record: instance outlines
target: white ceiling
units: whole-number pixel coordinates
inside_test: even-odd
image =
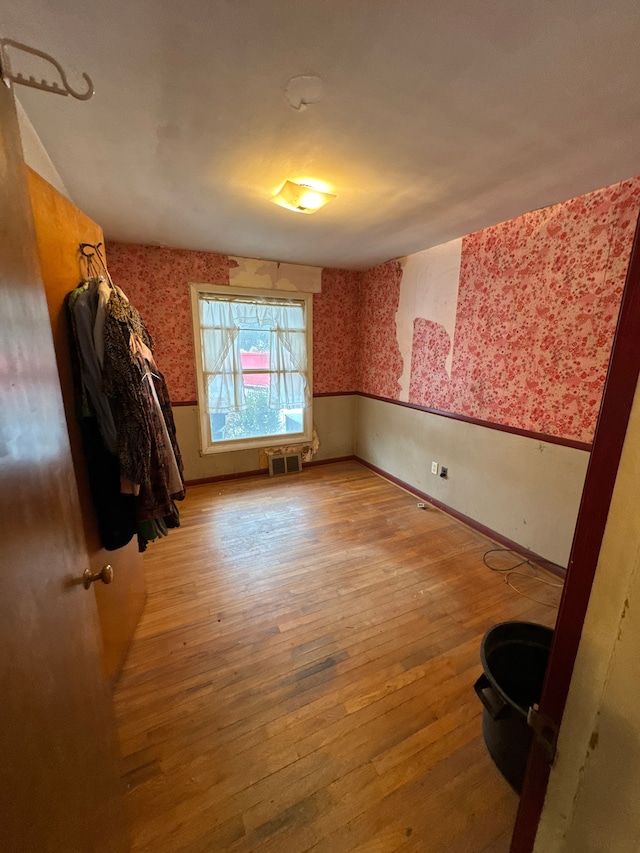
[[[17,87],[17,94],[75,202],[101,224],[109,238],[308,264],[359,269],[435,245],[535,208],[553,203],[640,173],[640,2],[634,0],[269,0],[20,0],[0,0],[0,36],[16,38],[55,55],[70,72],[70,82],[81,89],[80,71],[88,71],[97,89],[93,100],[82,102]],[[299,215],[268,201],[286,178],[324,179],[338,197],[314,216]],[[290,78],[315,74],[322,79],[323,99],[297,112],[284,97]]]

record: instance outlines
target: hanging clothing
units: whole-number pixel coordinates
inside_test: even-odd
[[[84,282],[67,296],[67,305],[69,316],[70,347],[72,370],[76,395],[76,408],[87,472],[89,487],[101,542],[105,549],[111,551],[124,547],[136,533],[137,527],[135,502],[132,496],[121,493],[118,461],[113,452],[105,446],[105,431],[99,421],[87,388],[88,373],[78,337],[78,329],[74,310],[79,297],[88,291],[90,283]],[[94,400],[96,390],[94,385]],[[100,395],[106,399],[100,390]]]
[[[81,358],[81,370],[82,380],[100,428],[105,445],[110,452],[115,453],[117,448],[117,434],[110,403],[102,388],[102,372],[93,341],[93,332],[98,300],[98,288],[104,283],[97,279],[92,279],[73,301],[72,309],[78,346]]]
[[[123,494],[120,489],[119,467],[116,456],[106,449],[95,417],[82,418],[80,426],[92,500],[96,514],[99,534],[103,547],[110,552],[125,546],[137,532],[137,525],[135,499],[133,495]]]
[[[132,334],[138,334],[151,350],[153,342],[137,310],[121,300],[117,294],[112,293],[106,309],[104,332],[103,388],[112,401],[114,416],[117,426],[118,442],[117,453],[120,463],[120,473],[122,478],[141,485],[149,476],[151,441],[148,392],[143,382],[144,370],[131,345]]]
[[[104,326],[104,340],[103,385],[112,402],[118,437],[117,451],[122,479],[141,486],[136,504],[138,521],[144,521],[170,515],[173,500],[180,500],[184,497],[183,468],[166,383],[153,358],[153,341],[137,309],[122,299],[117,292],[113,292],[106,307],[106,318]]]
[[[104,361],[104,328],[107,312],[107,307],[113,290],[109,283],[102,277],[97,289],[97,303],[93,331],[93,339],[96,355],[101,368]],[[128,298],[119,287],[115,287],[116,292],[124,302],[128,302]]]
[[[167,386],[153,356],[153,341],[139,313],[121,290],[113,285],[105,266],[106,278],[95,275],[69,295],[68,302],[76,365],[78,412],[81,422],[92,496],[104,547],[114,549],[125,545],[137,531],[139,548],[143,552],[149,542],[167,535],[169,529],[181,526],[175,501],[184,498],[183,468]]]

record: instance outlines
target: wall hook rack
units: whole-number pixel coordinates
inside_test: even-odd
[[[9,38],[1,38],[0,43],[0,73],[3,79],[14,83],[65,96],[70,95],[79,100],[89,100],[93,95],[95,90],[91,78],[84,72],[82,76],[87,85],[87,90],[83,92],[76,92],[69,84],[64,70],[58,61],[46,53]],[[25,77],[22,72],[13,72],[7,48],[9,48],[24,52],[44,60],[54,66],[60,77],[60,82],[56,81],[50,82],[45,79],[38,80],[33,76]]]

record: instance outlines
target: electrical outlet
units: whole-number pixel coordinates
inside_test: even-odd
[[[448,467],[442,466],[441,465],[440,472],[440,477],[443,478],[447,478],[448,476]]]
[[[431,466],[431,472],[434,476],[438,474],[438,464],[436,461],[432,461]]]

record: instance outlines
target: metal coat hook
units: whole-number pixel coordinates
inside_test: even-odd
[[[86,243],[80,243],[80,251],[83,256],[87,258],[91,258],[94,257],[95,252],[99,250],[102,245],[101,241],[100,243],[96,244]],[[85,251],[87,249],[93,249],[93,252],[89,252]]]
[[[93,268],[95,263],[94,258],[97,258],[98,262],[104,273],[106,280],[114,291],[118,292],[109,273],[106,262],[101,250],[104,243],[100,242],[96,244],[86,243],[79,243],[80,254],[86,259],[88,270]]]
[[[0,42],[0,71],[3,78],[14,83],[65,96],[70,95],[79,100],[89,100],[93,95],[95,90],[92,81],[86,73],[82,75],[88,87],[86,92],[80,93],[74,90],[69,84],[64,70],[58,61],[46,53],[9,38],[2,38]],[[8,47],[17,49],[45,60],[54,66],[60,76],[62,86],[58,81],[50,82],[44,79],[37,81],[34,76],[25,77],[21,72],[13,73],[7,51]]]
[[[97,248],[94,244],[82,243],[80,245],[80,255],[84,260],[86,267],[86,279],[96,278],[100,275],[100,271],[95,262],[95,249]],[[94,249],[94,251],[85,251],[88,249]]]

